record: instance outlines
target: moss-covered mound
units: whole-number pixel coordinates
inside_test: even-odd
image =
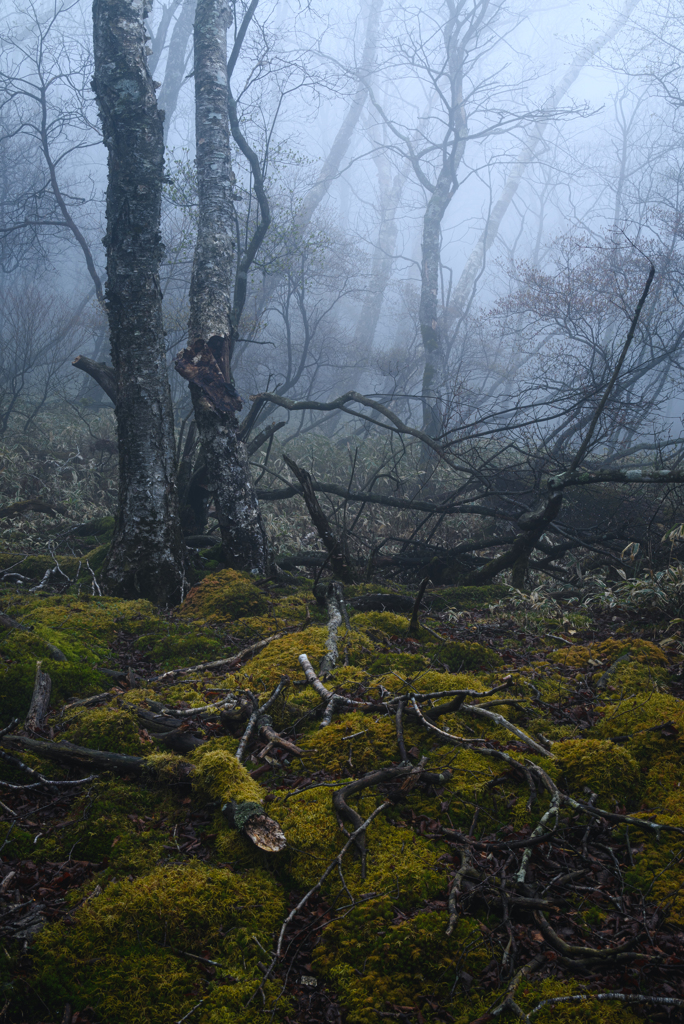
[[[684,998],[678,965],[684,957],[684,712],[680,693],[681,655],[650,637],[611,635],[598,623],[550,624],[507,609],[504,621],[493,588],[433,589],[430,615],[412,635],[407,613],[357,611],[337,632],[338,663],[323,685],[339,698],[322,724],[329,697],[306,680],[298,656],[305,652],[316,670],[329,645],[326,617],[305,581],[272,582],[225,569],[202,580],[175,614],[163,615],[146,602],[96,597],[4,594],[3,611],[29,628],[1,632],[0,707],[3,723],[26,714],[38,658],[53,679],[51,710],[39,740],[134,757],[114,774],[89,764],[87,752],[68,762],[48,758],[34,745],[0,747],[47,781],[4,759],[0,773],[0,921],[5,952],[0,981],[9,1019],[33,1024],[167,1024],[369,1023],[385,1019],[417,1024],[487,1021],[524,965],[534,964],[515,986],[516,1006],[538,1023],[630,1024],[656,1018],[656,1004],[593,999],[597,991]],[[286,833],[287,847],[276,855],[259,850],[241,829],[234,808],[264,809]],[[249,641],[279,635],[232,671],[203,669],[158,679],[162,670],[225,658]],[[125,651],[136,673],[116,686],[97,667],[119,668]],[[266,722],[251,715],[278,687]],[[251,732],[241,763],[235,758],[248,721]],[[64,651],[66,662],[48,658],[47,642]],[[181,744],[179,751],[161,741],[165,729]],[[518,1012],[508,1007],[491,1019],[513,1020]],[[346,788],[372,774],[374,781],[354,792]],[[81,786],[53,786],[86,777]],[[364,838],[350,839],[359,821]],[[456,615],[471,597],[469,615]]]

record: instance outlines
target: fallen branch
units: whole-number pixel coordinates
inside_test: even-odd
[[[244,732],[240,740],[236,754],[237,760],[241,762],[245,752],[247,744],[258,719],[266,714],[282,691],[289,682],[289,677],[284,676],[272,694],[261,709],[258,700],[248,690],[248,694],[252,702],[253,709]]]
[[[336,705],[344,705],[362,710],[376,706],[365,702],[359,702],[340,694],[336,694],[326,688],[314,671],[306,654],[301,654],[298,659],[305,673],[306,680],[326,703],[326,707],[321,722],[322,727],[330,725]]]
[[[304,751],[290,741],[282,737],[273,727],[272,718],[268,715],[260,714],[256,724],[257,731],[262,733],[270,743],[278,746],[297,756],[304,756]]]
[[[374,810],[371,814],[356,830],[349,838],[338,855],[333,859],[319,879],[302,898],[285,919],[280,930],[275,953],[260,985],[255,991],[247,1002],[245,1008],[249,1007],[256,996],[263,988],[270,977],[276,964],[282,953],[283,942],[288,926],[313,895],[319,891],[325,881],[335,868],[341,868],[342,860],[347,851],[357,838],[361,834],[367,829],[377,815],[390,806],[389,802],[385,802]]]
[[[203,663],[188,667],[169,670],[161,675],[150,680],[150,682],[160,683],[184,675],[195,672],[223,668],[229,671],[240,664],[240,662],[259,653],[270,643],[287,635],[287,631],[282,631],[257,642],[229,658]]]
[[[309,515],[322,543],[328,552],[330,564],[335,575],[339,578],[345,580],[351,580],[350,569],[341,543],[335,536],[325,513],[316,496],[311,475],[286,454],[283,457],[286,464],[299,482]]]
[[[511,732],[522,742],[532,750],[541,756],[548,758],[554,759],[554,755],[528,736],[527,734],[501,715],[495,712],[489,711],[481,706],[468,704],[464,703],[460,710],[476,716],[485,718],[497,725]]]
[[[349,797],[363,789],[400,778],[404,778],[402,789],[407,791],[420,782],[437,785],[441,785],[450,780],[452,775],[450,769],[438,774],[423,769],[424,760],[417,766],[400,766],[372,772],[336,790],[333,795],[333,807],[338,816],[350,822],[358,831],[362,822],[360,815],[346,803]],[[361,859],[363,879],[366,874],[366,854],[365,837],[362,833],[356,843]]]
[[[164,785],[190,785],[197,768],[190,762],[179,757],[174,764],[173,774],[170,779],[167,764],[160,773],[153,762],[144,757],[90,749],[78,746],[64,741],[60,743],[32,739],[26,737],[2,736],[2,744],[24,747],[37,755],[63,764],[95,767],[102,771],[111,771],[124,776],[146,777]],[[230,824],[247,835],[258,847],[268,852],[277,852],[285,846],[285,838],[277,822],[266,815],[262,806],[251,801],[238,804],[232,801],[223,805],[222,812]],[[55,786],[76,785],[92,780],[96,776],[74,781],[58,781],[46,779],[18,759],[0,750],[0,757],[15,767],[20,767],[38,779],[40,784]]]
[[[579,1003],[593,1000],[600,1001],[614,1001],[635,1004],[646,1004],[668,1006],[684,1007],[684,1000],[673,997],[661,996],[652,996],[619,992],[609,992],[605,993],[594,993],[548,998],[541,1001],[529,1013],[527,1017],[531,1017],[545,1007],[563,1003]]]
[[[448,901],[449,919],[446,931],[447,936],[451,935],[457,920],[457,903],[460,892],[461,883],[470,865],[470,852],[466,849],[460,851],[461,860],[461,864],[452,881],[449,892]]]
[[[320,676],[327,676],[335,669],[339,655],[337,645],[337,633],[343,619],[343,611],[346,612],[342,587],[340,583],[334,582],[326,587],[325,600],[328,613],[328,621],[326,645],[326,654],[323,658],[319,667]]]

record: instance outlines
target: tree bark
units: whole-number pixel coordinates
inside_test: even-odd
[[[428,201],[423,222],[421,274],[421,288],[419,306],[419,322],[424,355],[424,366],[421,391],[423,411],[423,430],[433,438],[439,433],[442,416],[439,406],[439,391],[443,380],[444,362],[444,348],[439,311],[439,275],[441,260],[441,224],[455,191],[455,183],[450,164],[445,160],[445,166],[440,173],[437,184]]]
[[[114,367],[117,381],[116,410],[119,453],[119,505],[114,536],[104,573],[107,588],[117,596],[147,598],[160,605],[180,600],[184,580],[183,551],[177,502],[174,436],[170,390],[166,368],[159,269],[162,252],[160,223],[163,170],[163,116],[157,108],[154,86],[146,65],[145,0],[93,0],[95,74],[93,81],[108,154],[107,225],[105,240],[107,255],[106,302]]]
[[[25,727],[28,732],[34,732],[42,727],[48,712],[51,694],[51,677],[42,671],[42,662],[37,660],[34,687],[31,703],[25,721]]]
[[[189,346],[177,359],[176,370],[189,381],[195,416],[221,534],[224,557],[229,567],[264,572],[267,559],[267,545],[256,494],[250,478],[246,449],[239,439],[236,413],[242,407],[232,379],[230,363],[233,333],[231,318],[231,269],[234,263],[233,174],[231,164],[228,112],[227,57],[226,33],[232,16],[226,0],[198,0],[194,28],[194,64],[196,119],[196,158],[199,212],[197,236],[190,289]]]
[[[117,399],[117,379],[115,370],[105,363],[96,361],[84,356],[79,356],[71,363],[74,367],[81,370],[94,379],[110,400],[116,405]]]

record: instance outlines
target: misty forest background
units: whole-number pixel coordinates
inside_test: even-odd
[[[336,536],[356,570],[486,582],[512,570],[516,587],[551,579],[570,584],[586,574],[665,568],[676,550],[681,496],[673,483],[565,487],[565,501],[529,537],[524,558],[510,552],[528,513],[546,499],[548,479],[570,471],[583,440],[582,470],[620,478],[619,470],[678,471],[681,456],[682,176],[681,17],[667,2],[550,6],[446,2],[426,4],[363,3],[358,7],[261,3],[233,12],[233,139],[231,367],[242,408],[238,415],[273,555],[285,567],[321,563],[322,545],[284,454],[309,471]],[[80,553],[73,527],[117,514],[117,440],[110,373],[109,334],[104,304],[106,155],[93,92],[92,33],[88,3],[24,4],[11,1],[3,12],[0,93],[0,396],[2,547],[7,551]],[[187,383],[172,367],[188,340],[188,296],[197,224],[192,57],[193,4],[173,2],[150,11],[148,64],[165,118],[162,291],[183,531],[194,551],[189,565],[232,564],[219,547],[215,510]],[[652,263],[657,271],[626,358],[592,429],[591,422],[609,384]]]

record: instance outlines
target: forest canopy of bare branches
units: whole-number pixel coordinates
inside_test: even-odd
[[[0,1021],[34,1024],[341,1024],[580,1020],[589,1022],[684,1021],[684,789],[684,564],[684,19],[675,0],[563,0],[539,6],[509,0],[5,0],[0,13],[0,833]]]

